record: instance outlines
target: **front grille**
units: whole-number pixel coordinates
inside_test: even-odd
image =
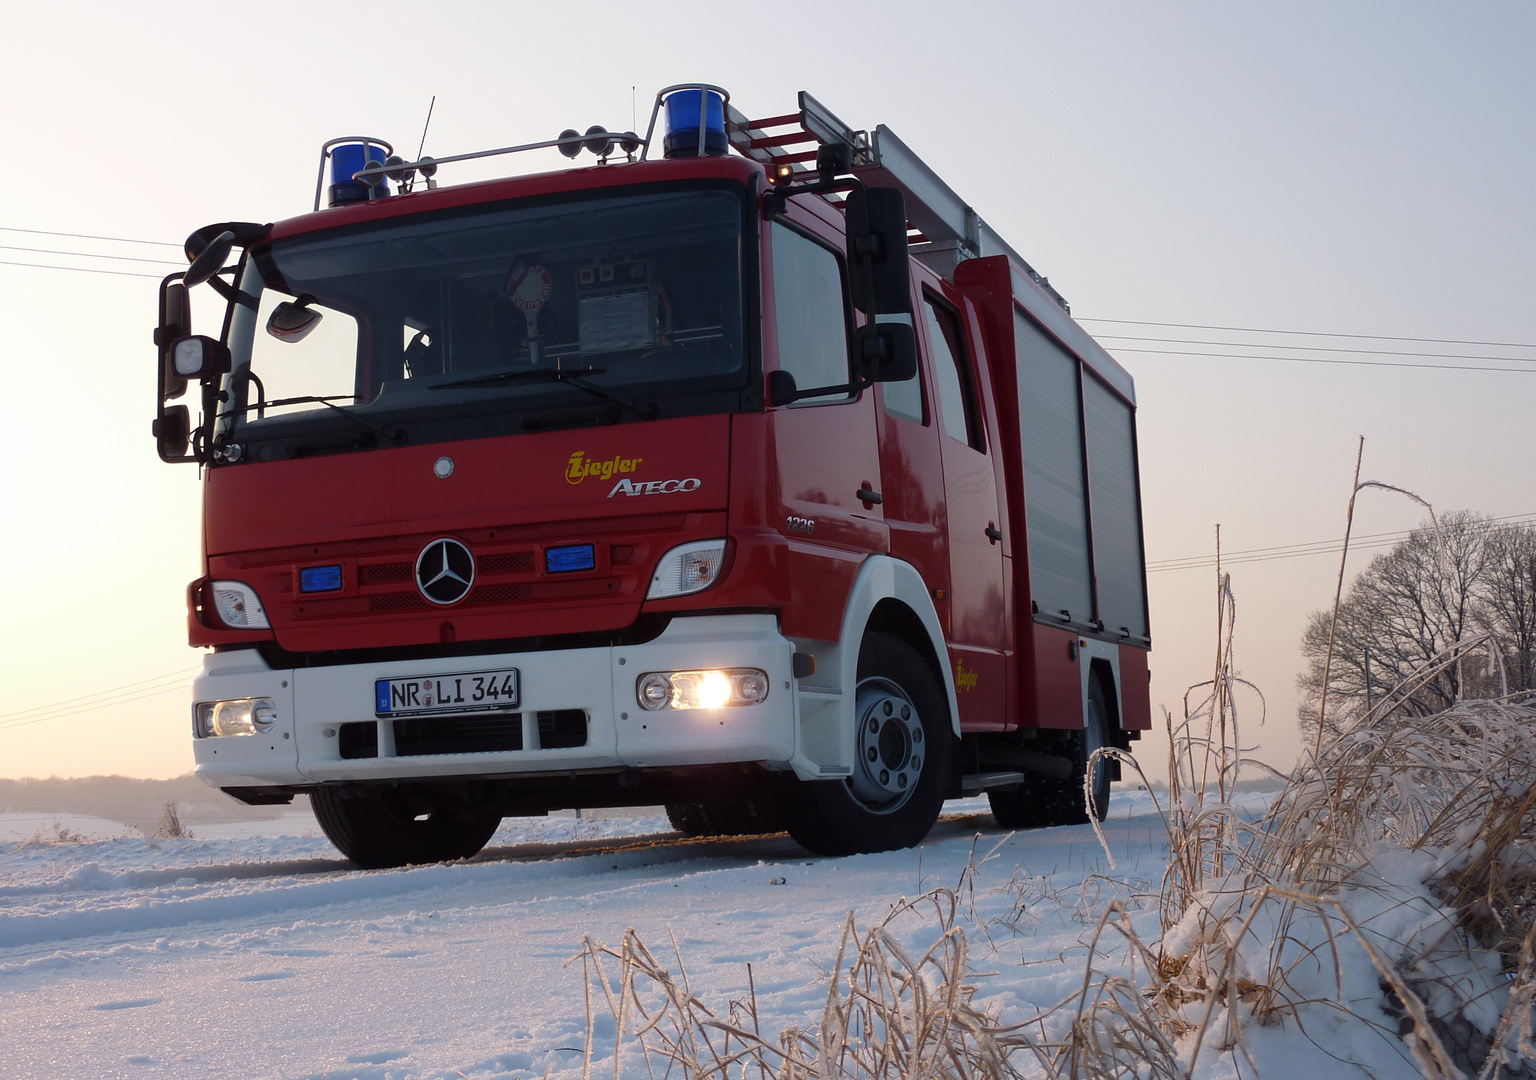
[[[515,572],[527,572],[532,570],[534,566],[533,554],[530,550],[512,553],[488,555],[481,559],[479,564],[482,571],[488,573]]]
[[[392,721],[396,757],[480,753],[514,752],[524,750],[523,713],[498,713],[493,715],[441,716],[407,718]],[[534,714],[540,749],[582,748],[588,742],[588,720],[585,711],[577,709],[539,711]],[[344,760],[380,758],[378,722],[344,722],[338,729],[339,754]]]
[[[409,564],[401,563],[363,566],[359,568],[359,584],[367,585],[389,583],[407,580],[411,577],[413,567]]]
[[[420,609],[426,607],[426,602],[417,593],[398,593],[373,596],[368,598],[368,611],[373,612],[394,612]]]
[[[522,713],[510,713],[491,716],[414,718],[394,721],[395,751],[399,757],[430,755],[515,751],[523,750]]]
[[[540,711],[536,713],[541,749],[585,747],[588,737],[586,712],[578,709]]]
[[[340,756],[344,759],[378,758],[378,726],[376,722],[346,722],[339,726],[338,739]]]

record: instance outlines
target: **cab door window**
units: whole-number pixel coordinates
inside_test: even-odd
[[[844,285],[840,262],[835,252],[777,221],[771,232],[774,305],[780,369],[792,373],[800,390],[831,386],[844,387],[851,381],[848,345],[848,327]],[[795,404],[823,404],[850,399],[846,390],[833,394],[821,395]]]
[[[954,311],[931,296],[926,296],[923,309],[926,320],[944,432],[950,437],[977,450],[983,450],[975,392],[971,379],[958,316]]]

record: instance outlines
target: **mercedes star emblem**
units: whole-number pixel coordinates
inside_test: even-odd
[[[439,538],[426,545],[418,556],[415,572],[419,591],[432,603],[445,606],[459,602],[469,594],[475,575],[475,562],[469,550],[461,541],[450,538]]]

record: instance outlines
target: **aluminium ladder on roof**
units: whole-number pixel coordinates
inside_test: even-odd
[[[727,133],[732,146],[744,155],[769,166],[790,164],[797,179],[814,177],[817,148],[824,144],[844,144],[852,149],[852,174],[870,186],[896,188],[905,196],[909,222],[921,235],[915,239],[914,254],[951,277],[955,262],[965,258],[1004,254],[1064,311],[1070,310],[1066,301],[1047,281],[884,124],[870,132],[852,129],[806,91],[798,94],[799,112],[752,121],[733,106],[728,106]]]

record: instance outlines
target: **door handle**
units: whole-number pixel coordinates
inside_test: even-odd
[[[875,505],[883,503],[883,497],[881,493],[872,490],[868,488],[861,488],[857,493],[857,498],[862,502],[868,505]]]
[[[993,525],[995,524],[989,523],[984,532],[991,542],[995,544],[1002,539],[1002,532]]]

